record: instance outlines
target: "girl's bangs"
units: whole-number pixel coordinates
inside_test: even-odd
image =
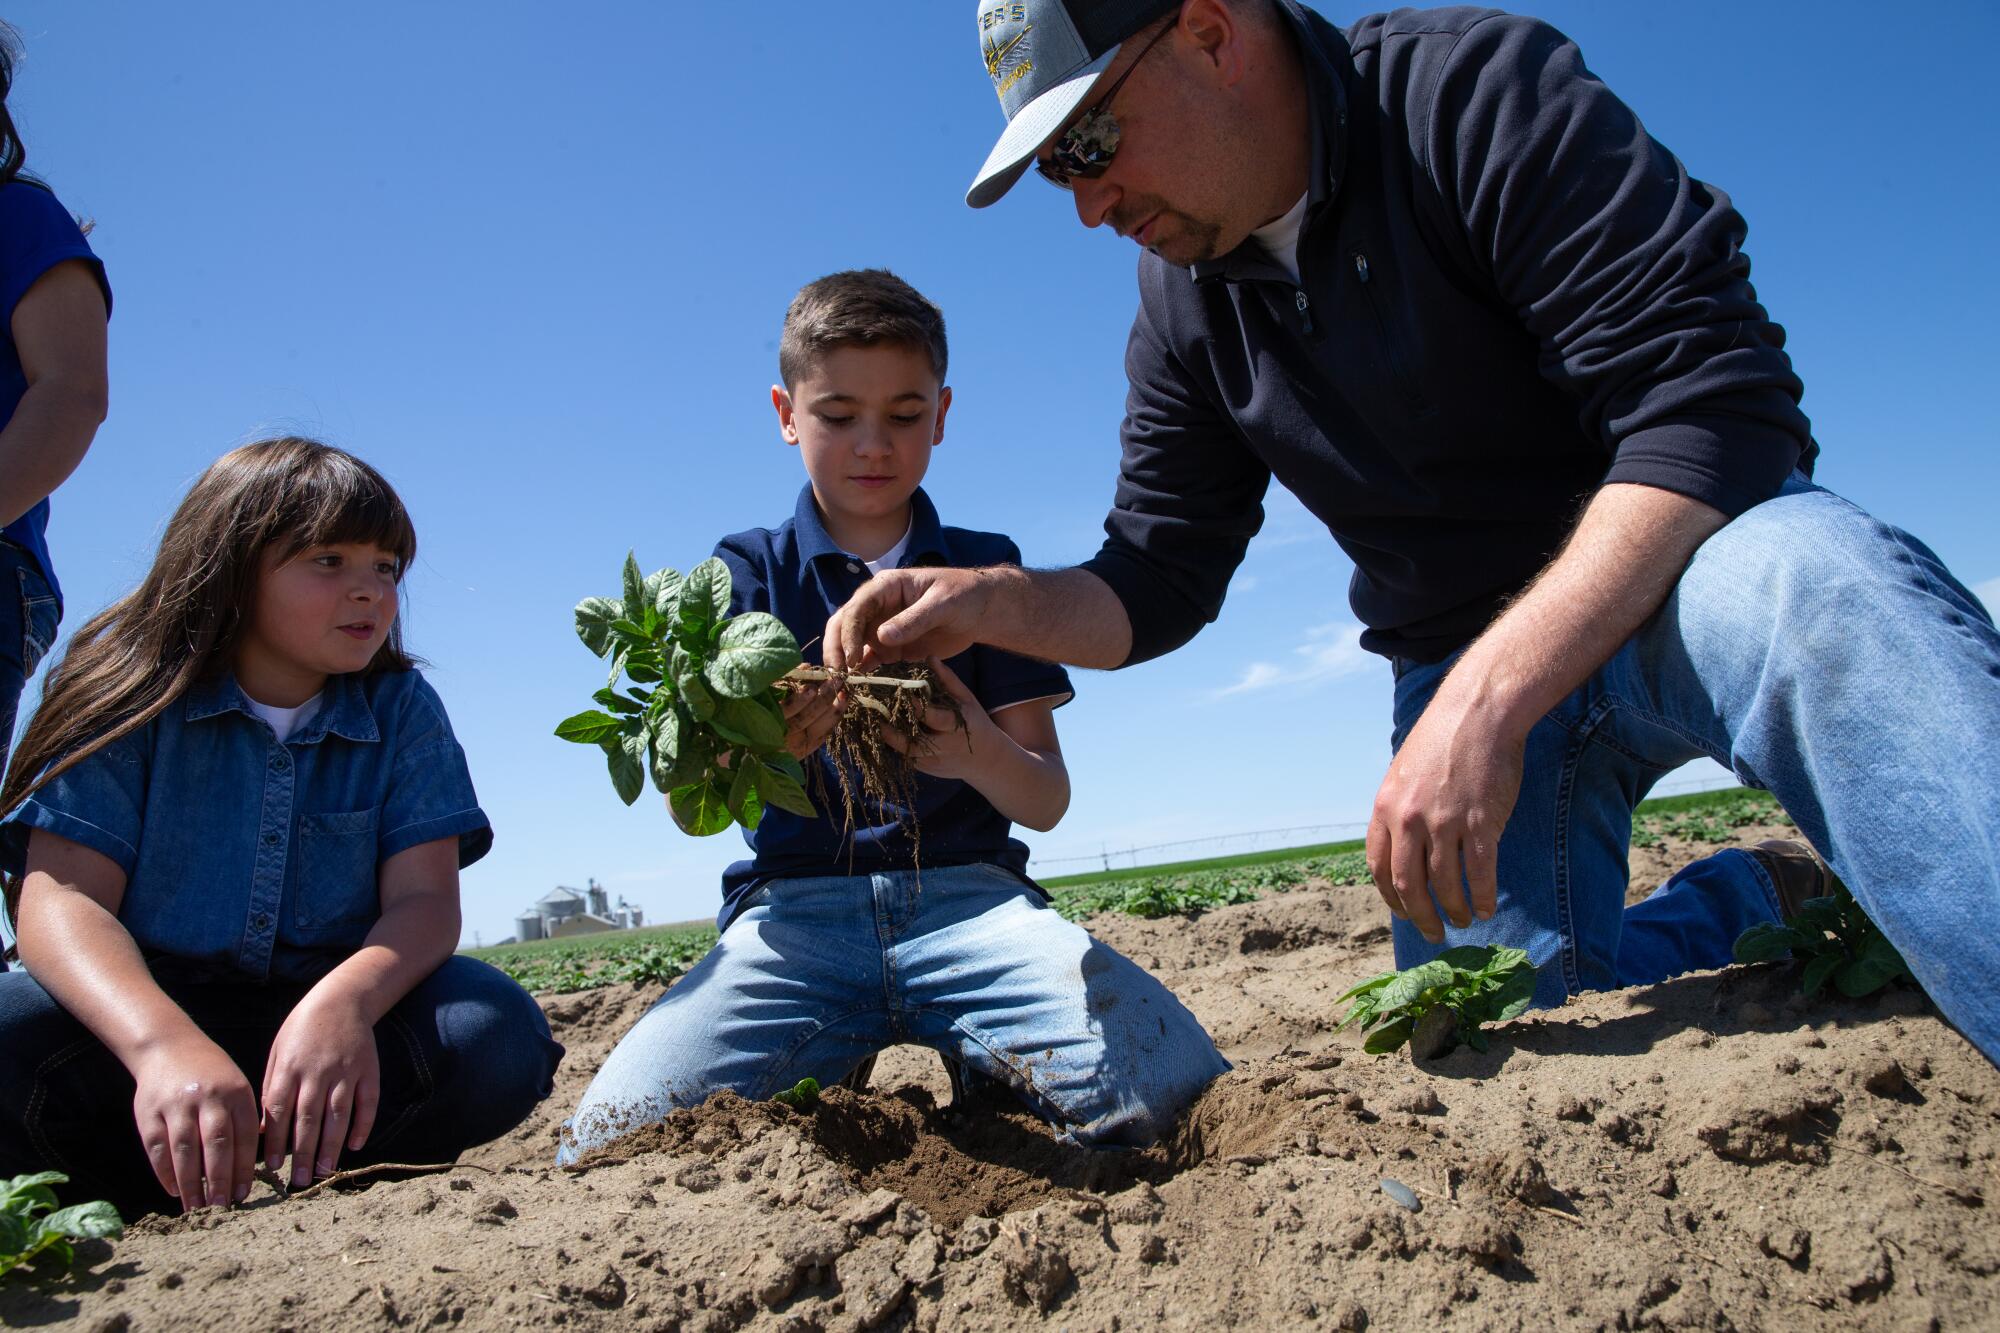
[[[398,495],[374,469],[347,455],[329,450],[301,475],[293,476],[276,529],[285,533],[289,555],[314,546],[346,544],[372,545],[395,555],[405,569],[414,557],[416,546],[414,528]]]

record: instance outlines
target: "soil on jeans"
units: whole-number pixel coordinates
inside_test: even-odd
[[[1805,1003],[1782,967],[1736,968],[1582,1000],[1508,1024],[1485,1055],[1462,1050],[1431,1063],[1363,1055],[1353,1033],[1334,1033],[1340,991],[1390,964],[1385,921],[1372,890],[1316,887],[1182,920],[1095,919],[1092,930],[1162,976],[1200,1017],[1236,1066],[1191,1109],[1171,1141],[1142,1153],[1094,1153],[1059,1143],[1022,1110],[989,1100],[954,1109],[937,1058],[906,1047],[885,1053],[868,1094],[832,1090],[804,1113],[726,1096],[613,1144],[577,1173],[551,1167],[556,1128],[614,1043],[660,991],[621,987],[543,999],[568,1054],[554,1095],[531,1121],[450,1171],[283,1202],[260,1187],[244,1208],[140,1222],[120,1243],[87,1245],[79,1273],[63,1283],[0,1282],[0,1323],[85,1329],[390,1327],[727,1329],[1272,1327],[1371,1328],[1989,1328],[2000,1299],[2000,1232],[1989,1211],[2000,1183],[2000,1076],[1914,992]],[[1710,844],[1635,855],[1635,895]]]

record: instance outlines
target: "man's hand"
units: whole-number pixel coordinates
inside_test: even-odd
[[[1643,485],[1612,483],[1595,495],[1566,546],[1523,595],[1466,650],[1407,737],[1377,795],[1366,842],[1371,875],[1392,911],[1411,920],[1432,944],[1445,938],[1437,907],[1458,927],[1496,911],[1498,843],[1519,796],[1527,735],[1536,722],[1594,672],[1663,603],[1698,546],[1725,523],[1725,515],[1696,500]]]
[[[196,1033],[155,1046],[131,1065],[135,1080],[134,1114],[141,1142],[160,1185],[189,1211],[205,1206],[227,1206],[246,1198],[253,1178],[258,1116],[251,1086],[230,1057],[216,1043]]]
[[[1408,919],[1435,945],[1445,939],[1438,908],[1458,928],[1470,925],[1473,915],[1489,920],[1497,908],[1497,845],[1520,792],[1525,739],[1507,734],[1476,708],[1460,709],[1443,697],[1434,700],[1405,740],[1378,792],[1367,834],[1367,857],[1372,877],[1391,912]]]
[[[943,659],[963,652],[979,639],[988,616],[990,593],[985,571],[943,567],[915,567],[881,572],[868,580],[829,620],[824,635],[824,665],[836,674],[863,671],[873,664],[927,658]]]
[[[380,1099],[380,1072],[373,1030],[357,1006],[343,994],[315,989],[299,1002],[280,1029],[269,1055],[262,1099],[266,1166],[275,1172],[288,1150],[292,1158],[291,1187],[300,1188],[335,1171],[343,1145],[352,1152],[364,1146],[373,1126]]]

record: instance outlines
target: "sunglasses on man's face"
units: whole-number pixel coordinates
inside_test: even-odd
[[[1121,138],[1120,127],[1109,107],[1122,85],[1150,51],[1175,25],[1169,24],[1153,37],[1101,98],[1074,121],[1055,139],[1046,158],[1037,157],[1032,164],[1039,175],[1060,189],[1071,190],[1074,178],[1094,179],[1104,174],[1115,157]]]

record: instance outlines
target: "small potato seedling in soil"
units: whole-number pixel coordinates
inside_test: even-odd
[[[820,1085],[816,1079],[808,1077],[802,1079],[791,1088],[780,1091],[773,1096],[773,1100],[796,1110],[808,1110],[817,1103],[821,1090]]]
[[[831,678],[823,669],[803,666],[799,645],[781,620],[762,611],[730,616],[731,580],[725,564],[712,557],[683,575],[668,567],[646,576],[628,554],[621,598],[588,597],[575,608],[575,630],[586,647],[611,663],[608,684],[592,696],[599,707],[567,718],[555,730],[559,738],[603,749],[616,793],[628,805],[636,801],[649,776],[685,833],[713,835],[737,823],[754,830],[768,805],[808,818],[816,815],[801,762],[787,751],[782,691]],[[927,670],[919,666],[890,674],[841,678],[846,704],[830,744],[849,828],[857,794],[883,804],[908,792],[911,770],[907,758],[881,741],[879,727],[885,723],[924,737],[919,721],[931,699]]]
[[[1409,1041],[1414,1058],[1428,1059],[1462,1043],[1483,1052],[1489,1044],[1479,1025],[1508,1021],[1526,1010],[1532,998],[1537,972],[1522,949],[1500,946],[1463,946],[1449,949],[1432,961],[1398,972],[1387,972],[1363,982],[1339,998],[1355,1002],[1340,1027],[1358,1022],[1364,1033],[1373,1027],[1363,1044],[1366,1052],[1378,1054],[1391,1052]]]
[[[1743,933],[1734,944],[1734,958],[1741,963],[1769,962],[1788,955],[1804,965],[1800,984],[1806,997],[1816,996],[1830,980],[1841,994],[1855,999],[1871,995],[1898,980],[1914,981],[1903,957],[1866,914],[1845,885],[1836,880],[1834,894],[1806,901],[1787,923],[1762,923]]]
[[[124,1224],[110,1203],[99,1201],[59,1209],[51,1186],[68,1183],[68,1177],[56,1171],[17,1176],[0,1184],[0,1277],[27,1263],[38,1267],[67,1268],[73,1260],[75,1241],[121,1236]]]

